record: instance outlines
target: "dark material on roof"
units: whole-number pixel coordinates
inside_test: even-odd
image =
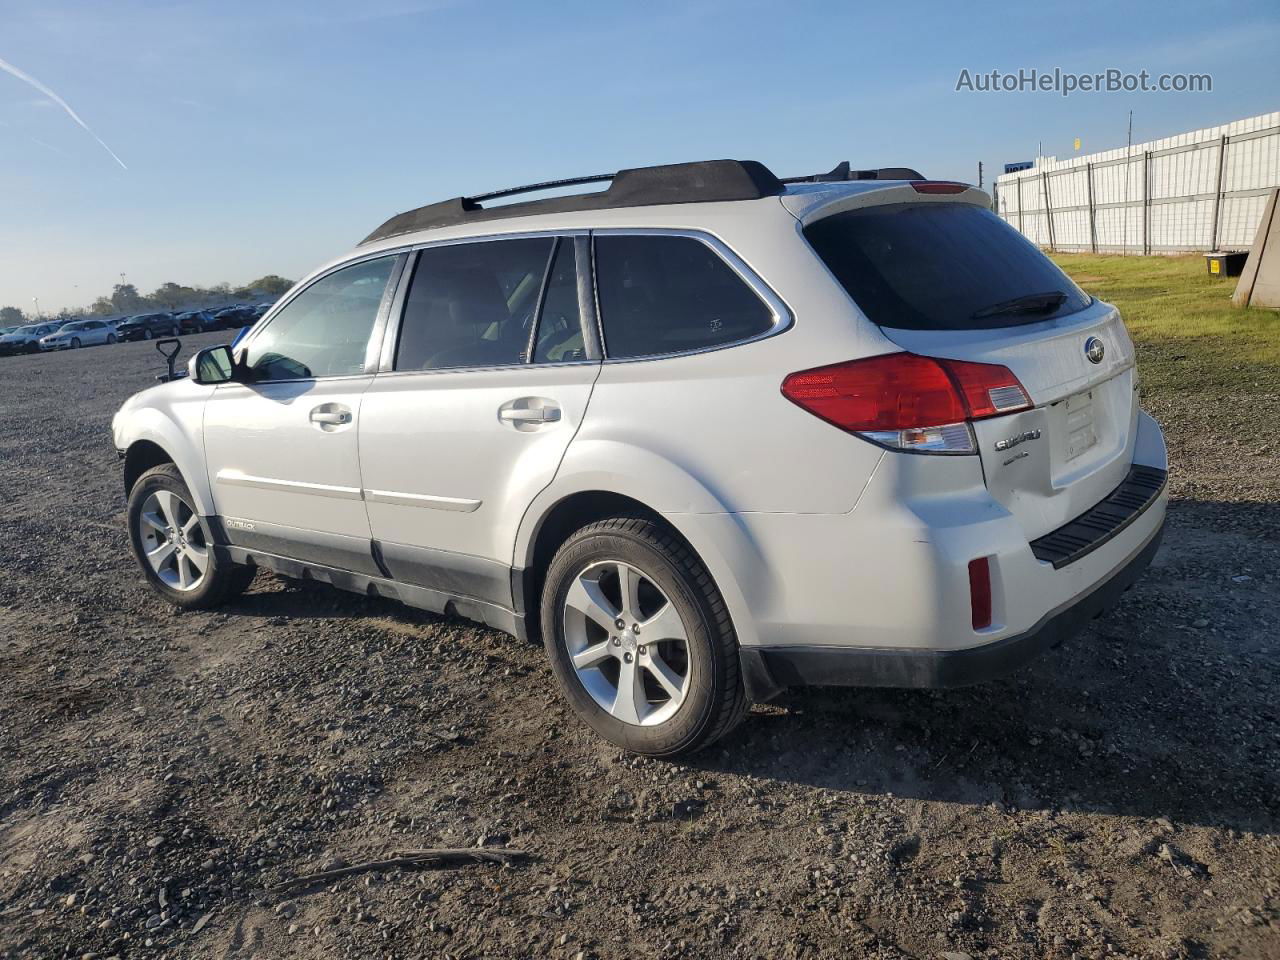
[[[783,184],[800,183],[838,182],[861,180],[921,180],[925,179],[920,173],[911,168],[899,167],[891,167],[863,170],[852,170],[848,161],[843,161],[829,172],[782,179]]]
[[[843,162],[829,173],[781,180],[758,161],[712,160],[626,169],[610,174],[549,181],[468,197],[459,197],[421,207],[393,216],[360,242],[364,244],[429,228],[539,214],[680,203],[751,200],[782,194],[786,183],[840,181],[866,179],[924,179],[920,174],[907,168],[851,171],[848,162]],[[481,201],[562,187],[609,181],[608,190],[490,207],[481,207]]]

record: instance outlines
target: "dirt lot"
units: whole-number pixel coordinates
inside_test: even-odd
[[[468,624],[263,575],[247,597],[218,613],[179,614],[145,590],[127,552],[118,466],[107,429],[116,406],[161,367],[149,344],[0,360],[0,953],[5,957],[815,957],[1280,957],[1280,654],[1280,446],[1273,441],[1280,407],[1274,394],[1245,410],[1166,389],[1151,404],[1169,426],[1176,474],[1166,545],[1148,577],[1087,633],[1007,681],[954,692],[806,692],[760,708],[726,742],[682,764],[630,759],[585,733],[558,698],[540,650]],[[297,874],[413,848],[480,845],[519,847],[526,864],[361,874],[285,895],[267,888]]]

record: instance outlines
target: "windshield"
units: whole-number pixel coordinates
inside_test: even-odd
[[[866,316],[879,326],[910,329],[955,330],[1003,327],[1036,322],[1077,312],[1090,304],[1091,299],[1031,243],[991,211],[971,204],[926,202],[877,205],[833,215],[806,227],[805,237]]]

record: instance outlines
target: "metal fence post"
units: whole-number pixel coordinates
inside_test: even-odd
[[[1023,217],[1024,204],[1023,197],[1023,182],[1025,178],[1019,176],[1017,179],[1018,189],[1017,193],[1018,197],[1018,226],[1019,232],[1025,236]]]
[[[1096,214],[1094,197],[1093,174],[1093,163],[1086,163],[1086,173],[1090,247],[1092,253],[1097,254]]]
[[[1049,245],[1052,252],[1056,252],[1052,202],[1049,183],[1049,176],[1047,171],[1042,171],[1042,179],[1045,201],[1045,210]]]
[[[1218,247],[1219,228],[1224,189],[1225,165],[1227,146],[1230,138],[1226,135],[1222,135],[1219,141],[1218,164],[1209,251],[1216,251]]]
[[[1150,254],[1151,247],[1150,242],[1150,210],[1151,188],[1151,151],[1144,151],[1143,160],[1143,211],[1142,224],[1143,228],[1142,241],[1142,251],[1144,255]]]

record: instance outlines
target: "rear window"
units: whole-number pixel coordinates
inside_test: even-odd
[[[878,205],[837,214],[810,225],[804,232],[810,244],[868,318],[882,327],[913,329],[956,330],[1014,326],[1064,316],[1087,307],[1092,300],[1029,241],[989,210],[968,204],[935,202]]]

